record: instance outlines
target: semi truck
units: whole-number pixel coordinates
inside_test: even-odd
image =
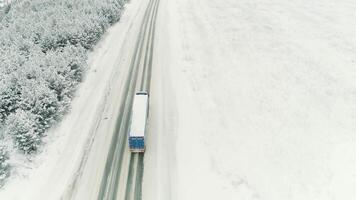
[[[147,92],[145,91],[139,91],[134,95],[134,99],[132,109],[131,121],[129,133],[129,148],[131,152],[137,153],[141,153],[145,151],[145,136],[148,118],[149,106],[149,96]]]

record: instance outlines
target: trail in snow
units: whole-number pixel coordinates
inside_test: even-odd
[[[356,184],[356,158],[355,154],[356,142],[356,84],[355,80],[356,70],[356,2],[349,0],[293,1],[271,0],[195,0],[162,0],[160,11],[158,15],[151,98],[151,110],[147,150],[145,156],[145,166],[143,196],[145,200],[170,199],[227,199],[312,200],[351,199],[356,198],[353,191]]]

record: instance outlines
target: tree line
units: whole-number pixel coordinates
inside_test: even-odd
[[[0,184],[9,176],[11,167],[8,161],[11,156],[11,152],[15,151],[30,155],[36,152],[40,146],[47,130],[55,123],[59,121],[69,109],[76,87],[82,81],[87,67],[87,53],[99,40],[108,27],[119,20],[126,0],[20,0],[13,3],[2,17],[0,23]]]

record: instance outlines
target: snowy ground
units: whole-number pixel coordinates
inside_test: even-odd
[[[151,100],[150,129],[146,154],[143,193],[144,200],[232,199],[302,200],[356,199],[354,189],[356,185],[356,80],[356,2],[349,0],[292,1],[274,0],[161,0],[158,22]]]

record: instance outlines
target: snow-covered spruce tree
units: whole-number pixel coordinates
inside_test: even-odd
[[[18,104],[20,100],[20,90],[19,85],[16,78],[11,75],[1,75],[0,73],[0,128],[2,123],[3,124],[8,115],[9,115],[14,112],[18,108]]]
[[[5,123],[5,134],[11,135],[14,139],[15,143],[15,147],[27,154],[36,151],[41,141],[40,139],[41,135],[37,128],[37,120],[38,116],[35,115],[29,111],[24,111],[19,109],[14,113],[10,114]]]
[[[42,134],[56,119],[58,115],[57,111],[58,111],[59,104],[58,100],[54,91],[47,87],[46,83],[37,83],[42,80],[36,80],[26,79],[23,84],[21,93],[21,97],[22,101],[20,103],[19,107],[24,111],[28,111],[35,115],[36,125],[36,131]]]
[[[0,187],[3,186],[4,183],[6,179],[10,174],[10,167],[8,163],[9,156],[5,146],[4,145],[0,145]]]

